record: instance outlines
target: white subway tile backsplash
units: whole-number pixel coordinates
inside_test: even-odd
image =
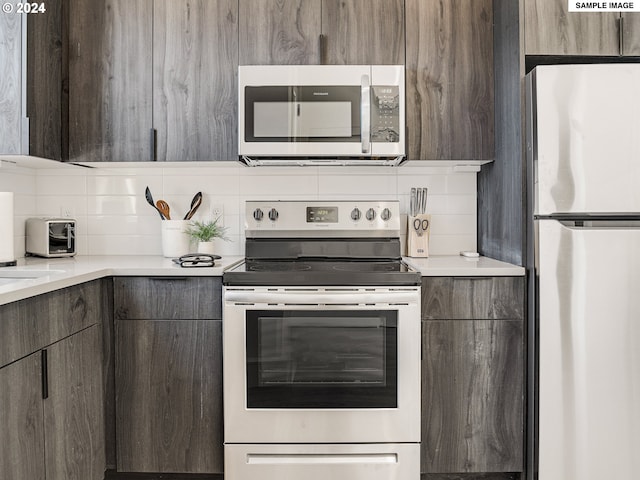
[[[81,175],[74,173],[73,175],[63,176],[46,176],[41,173],[36,176],[36,188],[39,195],[67,195],[65,196],[76,195],[81,196],[87,194],[87,179],[86,175]]]
[[[158,196],[163,192],[163,177],[160,175],[150,175],[146,171],[143,175],[96,175],[87,177],[87,189],[90,194],[97,195],[144,195],[147,186],[156,200],[163,197]]]
[[[182,218],[189,208],[193,195],[200,190],[203,194],[203,202],[194,219],[202,220],[212,218],[212,206],[222,204],[224,212],[223,221],[231,241],[216,240],[218,251],[223,255],[242,255],[244,251],[244,213],[246,200],[399,200],[404,220],[409,210],[409,195],[411,187],[428,187],[427,213],[432,214],[431,255],[456,254],[461,250],[476,250],[476,173],[456,173],[448,166],[425,166],[413,161],[400,168],[352,167],[277,167],[249,168],[234,162],[216,162],[201,165],[194,163],[179,165],[120,164],[114,167],[89,169],[65,168],[50,170],[33,170],[24,168],[0,169],[0,191],[14,191],[16,196],[16,250],[21,257],[24,253],[24,221],[30,216],[60,216],[61,208],[71,206],[78,224],[78,254],[133,254],[138,255],[161,254],[160,217],[144,199],[144,188],[149,185],[155,200],[163,199],[170,204],[173,219]],[[407,239],[404,230],[400,239]]]
[[[87,215],[128,215],[149,216],[156,217],[159,221],[160,217],[158,213],[152,206],[148,204],[144,196],[144,192],[138,195],[111,195],[87,196]]]
[[[240,177],[240,195],[250,197],[259,197],[263,195],[277,195],[284,199],[288,199],[294,196],[306,195],[308,199],[309,197],[315,198],[318,193],[318,176],[305,174],[303,170],[298,169],[299,175],[285,175],[281,176],[269,175],[258,175],[244,176]]]
[[[194,175],[183,175],[172,169],[173,174],[169,176],[164,176],[163,195],[188,195],[192,196],[199,191],[214,193],[217,195],[237,195],[239,188],[239,177],[236,175],[214,175],[210,174]]]
[[[152,235],[111,235],[100,232],[87,236],[88,243],[87,252],[88,255],[161,255],[162,253],[160,234]]]
[[[368,175],[363,177],[345,174],[346,175],[324,175],[318,177],[318,195],[320,199],[327,195],[343,194],[352,195],[368,195],[371,199],[372,191],[379,195],[397,195],[397,180],[395,176],[385,175]],[[372,198],[378,198],[377,196]]]

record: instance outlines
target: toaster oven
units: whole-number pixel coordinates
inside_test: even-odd
[[[61,257],[72,256],[76,254],[76,222],[74,219],[62,218],[29,218],[26,222],[26,253],[32,255],[47,257]]]

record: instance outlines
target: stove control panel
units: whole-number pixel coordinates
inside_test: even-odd
[[[400,228],[400,213],[398,201],[329,201],[246,201],[245,228],[247,237],[255,237],[318,236],[319,231],[330,237],[368,236],[391,237],[399,236]]]

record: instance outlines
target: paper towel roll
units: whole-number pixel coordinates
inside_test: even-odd
[[[13,196],[13,192],[0,192],[0,264],[13,262],[15,260],[14,251],[14,217]]]

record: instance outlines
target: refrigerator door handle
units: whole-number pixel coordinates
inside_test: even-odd
[[[600,229],[623,230],[635,230],[640,229],[640,220],[621,220],[614,219],[610,220],[557,220],[564,226],[573,229]]]

